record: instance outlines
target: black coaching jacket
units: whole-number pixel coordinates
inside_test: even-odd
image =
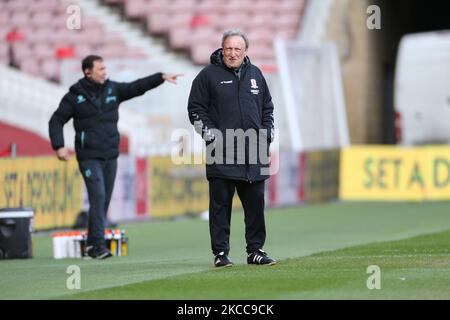
[[[202,70],[193,81],[188,104],[188,112],[190,121],[206,141],[210,140],[207,145],[214,142],[216,150],[212,154],[217,161],[206,165],[207,178],[220,178],[249,181],[258,181],[267,179],[269,176],[260,170],[268,167],[267,157],[269,145],[272,141],[274,123],[273,118],[273,105],[271,96],[263,74],[256,66],[252,65],[249,58],[245,58],[239,74],[224,65],[222,49],[218,49],[211,56],[211,63]],[[251,128],[257,135],[257,139],[245,139],[244,158],[235,137],[234,143],[227,138],[227,129],[241,129],[246,133]],[[211,134],[216,130],[220,131],[222,138],[218,140],[215,134],[211,140]],[[217,148],[223,150],[222,155],[217,156]],[[265,157],[260,156],[265,153]]]
[[[75,148],[77,160],[96,159],[102,159],[106,160],[117,158],[119,154],[120,135],[117,126],[119,117],[118,108],[121,102],[142,95],[147,91],[158,86],[163,83],[162,73],[156,73],[129,83],[121,83],[108,80],[103,84],[96,84],[85,78],[80,79],[77,83],[71,86],[69,91],[62,99],[57,109],[53,114],[49,122],[49,134],[53,150],[64,147],[63,125],[73,117],[75,132]]]

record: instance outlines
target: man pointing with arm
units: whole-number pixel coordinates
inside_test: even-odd
[[[70,87],[69,91],[62,99],[57,109],[53,114],[49,122],[49,133],[52,146],[59,160],[65,161],[69,158],[67,149],[65,147],[63,135],[63,126],[72,118],[74,119],[76,156],[88,193],[90,207],[89,212],[87,247],[86,253],[89,257],[99,259],[109,258],[111,254],[105,243],[104,236],[105,218],[110,202],[116,176],[120,137],[117,126],[119,117],[118,108],[121,102],[128,100],[141,95],[167,81],[176,84],[176,80],[181,75],[157,73],[128,83],[120,83],[106,79],[106,68],[103,60],[100,56],[90,55],[82,60],[82,69],[84,77]]]

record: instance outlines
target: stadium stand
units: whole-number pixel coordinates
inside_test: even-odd
[[[247,32],[252,42],[249,53],[254,63],[268,70],[274,70],[275,58],[273,43],[276,38],[290,39],[296,36],[305,6],[305,0],[233,0],[226,4],[222,2],[203,0],[104,0],[103,3],[122,6],[125,17],[130,20],[139,20],[144,22],[150,35],[159,36],[163,35],[167,38],[170,49],[188,52],[194,64],[203,65],[208,63],[210,53],[219,46],[220,35],[225,29],[240,28]],[[147,54],[138,48],[128,47],[121,34],[106,30],[95,16],[82,17],[82,29],[75,31],[66,28],[67,7],[71,2],[64,0],[0,0],[0,35],[3,41],[0,50],[0,64],[15,66],[30,74],[44,77],[58,83],[61,61],[70,58],[80,58],[89,53],[96,53],[108,58],[145,58]]]
[[[206,0],[97,0],[80,0],[73,2],[66,0],[0,0],[0,80],[2,87],[0,94],[2,101],[0,119],[9,125],[30,130],[45,138],[48,134],[47,121],[67,88],[80,77],[79,62],[83,56],[93,53],[107,58],[109,74],[116,79],[126,81],[157,71],[180,72],[184,74],[183,80],[176,87],[166,86],[158,89],[158,94],[151,94],[124,104],[119,125],[130,140],[125,139],[122,151],[143,154],[164,154],[169,150],[170,134],[174,128],[192,129],[185,117],[184,108],[192,80],[204,64],[208,63],[211,52],[220,46],[221,33],[226,29],[238,27],[247,32],[251,42],[249,54],[253,62],[268,74],[267,79],[271,86],[273,98],[282,102],[273,45],[276,37],[289,38],[296,37],[304,14],[306,0],[248,0],[223,2]],[[66,25],[69,16],[68,7],[77,2],[82,9],[81,30],[69,30]],[[69,146],[73,144],[70,124],[65,132]],[[167,146],[162,146],[162,141],[167,142]],[[277,120],[281,127],[283,121]]]
[[[59,81],[61,63],[64,59],[71,58],[79,59],[90,53],[100,54],[106,58],[142,58],[146,57],[145,53],[138,48],[128,47],[121,34],[107,31],[96,17],[87,15],[82,17],[80,30],[73,30],[66,28],[66,21],[68,17],[67,8],[72,2],[62,0],[0,0],[0,35],[2,40],[0,50],[0,64],[14,66],[27,73],[38,76],[57,82]]]
[[[170,47],[174,50],[185,50],[189,52],[193,62],[198,65],[206,65],[209,61],[210,53],[220,46],[219,40],[222,32],[227,29],[234,28],[239,28],[247,32],[252,43],[249,49],[249,55],[255,64],[271,70],[275,64],[275,55],[273,45],[276,38],[291,39],[297,35],[305,6],[305,0],[234,0],[226,2],[203,0],[103,0],[104,3],[116,6],[122,6],[125,18],[142,21],[146,24],[149,33],[156,36],[161,35],[167,37]]]
[[[4,156],[11,155],[6,151],[10,149],[11,144],[15,144],[17,151],[15,155],[20,156],[33,156],[54,154],[48,139],[48,120],[66,91],[57,85],[40,78],[34,77],[22,72],[0,65],[0,99],[1,103],[0,126],[0,153]],[[125,154],[131,152],[129,134],[136,140],[136,135],[141,135],[146,126],[142,124],[145,120],[125,109],[121,111],[121,120],[119,124],[121,131],[120,152]],[[74,134],[72,124],[64,127],[65,143],[72,150]]]

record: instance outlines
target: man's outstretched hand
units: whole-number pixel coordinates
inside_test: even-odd
[[[64,147],[61,147],[63,148],[59,148],[56,152],[56,155],[59,160],[63,161],[67,161],[69,158],[69,154],[68,150]]]
[[[174,84],[177,84],[177,78],[183,76],[183,74],[163,74],[162,77],[164,80]]]

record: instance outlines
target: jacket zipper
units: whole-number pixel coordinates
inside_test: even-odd
[[[239,76],[235,75],[238,81],[238,104],[240,113],[241,123],[242,129],[244,129],[244,124],[242,110],[240,102],[240,87],[241,81]],[[250,181],[249,174],[249,165],[247,159],[245,159],[246,163],[246,174],[247,182],[252,183],[252,181]],[[244,148],[245,146],[245,157],[249,156],[248,155],[247,149],[246,147],[247,145],[245,140]],[[242,73],[241,76],[243,75]]]
[[[85,137],[85,133],[83,130],[81,133],[81,146],[82,150],[84,147]]]

